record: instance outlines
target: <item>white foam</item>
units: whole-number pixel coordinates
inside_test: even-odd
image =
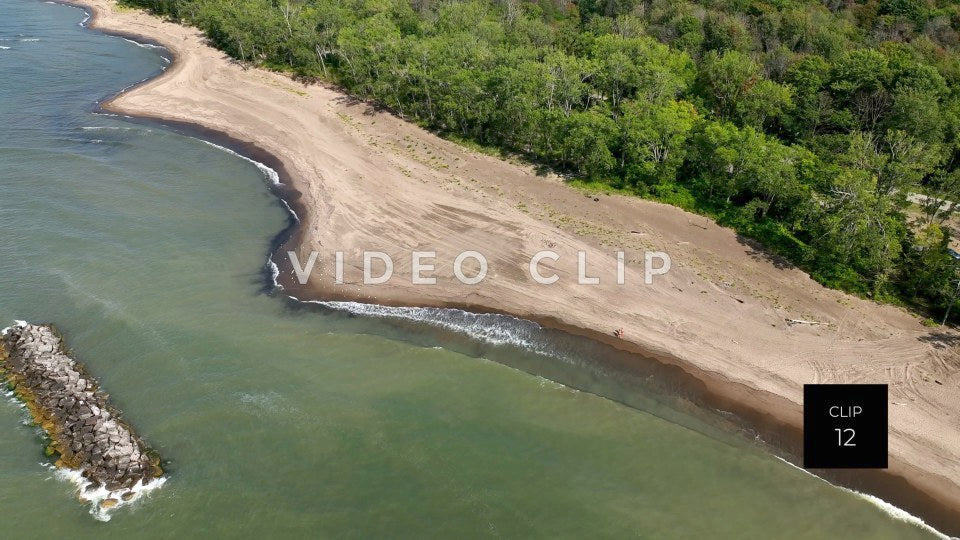
[[[4,397],[8,399],[13,404],[21,408],[25,409],[25,405],[20,401],[16,397],[14,392],[7,385],[0,387],[0,393]]]
[[[579,390],[567,386],[555,381],[536,375],[535,378],[541,388],[546,388],[556,390],[560,390],[569,391],[575,393],[579,393]]]
[[[241,405],[242,409],[259,417],[264,418],[275,415],[287,418],[306,418],[306,415],[298,408],[288,403],[286,399],[279,393],[270,391],[272,392],[247,392],[236,394]]]
[[[489,344],[515,346],[534,353],[551,356],[563,361],[574,361],[557,348],[549,346],[549,342],[539,335],[542,330],[540,325],[532,321],[507,315],[475,313],[454,308],[410,307],[395,307],[347,301],[302,300],[289,294],[290,299],[301,303],[321,305],[328,308],[361,316],[398,319],[419,322],[460,333]],[[268,257],[273,284],[277,289],[284,290],[278,279],[280,271],[272,257]]]
[[[236,152],[230,149],[202,139],[197,139],[206,144],[219,149],[227,153],[245,160],[255,165],[273,185],[278,186],[282,184],[276,171],[264,164]]]
[[[79,129],[83,130],[88,131],[111,130],[109,131],[128,131],[141,130],[148,132],[152,131],[148,129],[130,127],[114,126],[83,126]]]
[[[836,489],[844,491],[873,504],[893,519],[907,523],[918,527],[934,535],[942,540],[955,540],[955,537],[950,537],[927,524],[920,517],[915,516],[904,510],[878,497],[860,492],[830,483],[825,479],[810,472],[778,456],[773,456],[777,459],[795,469],[824,482]]]
[[[12,48],[8,46],[0,46],[0,50],[8,50]]]
[[[0,332],[0,336],[5,336],[10,330],[21,327],[26,326],[28,323],[22,320],[14,320],[14,325],[4,328]]]
[[[465,334],[480,341],[495,345],[511,345],[533,352],[568,360],[561,352],[549,347],[547,341],[538,337],[543,328],[535,322],[506,315],[475,313],[453,308],[405,307],[394,307],[354,302],[301,300],[290,295],[294,301],[321,305],[329,308],[367,317],[392,318],[414,321]]]
[[[298,215],[292,209],[287,202],[287,201],[281,198],[280,200],[281,202],[287,210],[297,223],[300,223],[300,219]]]
[[[113,512],[122,507],[131,505],[163,486],[166,481],[165,477],[156,478],[144,483],[140,480],[130,489],[124,489],[112,492],[103,486],[91,490],[92,482],[83,476],[81,471],[73,469],[59,469],[51,465],[45,465],[53,470],[56,478],[70,482],[76,487],[78,497],[82,502],[90,504],[90,514],[99,521],[109,521]],[[116,501],[116,505],[110,508],[104,508],[102,504],[106,499],[112,499]],[[123,500],[122,495],[130,491],[134,495],[128,500]]]
[[[24,42],[38,42],[41,40],[38,38],[24,38],[19,40],[19,41]]]
[[[100,111],[96,112],[91,113],[97,115],[109,117],[131,119],[134,118],[128,115],[123,115],[119,114]]]
[[[0,393],[3,397],[7,398],[10,403],[17,407],[26,411],[27,407],[20,399],[18,399],[14,391],[9,384],[3,383],[0,387]],[[29,415],[26,415],[22,423],[25,425],[30,426],[34,425],[34,423]],[[0,335],[5,335],[7,331],[12,328],[8,327],[0,331]]]
[[[138,46],[143,48],[152,49],[164,49],[164,47],[160,45],[153,44],[140,42],[135,40],[124,37],[121,37],[121,39]]]
[[[278,267],[272,258],[268,258],[268,263],[271,269],[271,278],[273,283],[275,287],[280,287],[277,279],[279,277],[280,271]]]
[[[165,46],[154,44],[141,42],[139,41],[121,36],[121,39],[142,48],[157,50],[167,50]],[[171,63],[171,59],[161,54],[159,58],[166,64],[161,67],[161,71],[166,71]],[[150,78],[142,80],[139,84]],[[130,87],[124,89],[124,91],[130,88]]]
[[[118,95],[122,94],[135,87],[154,78],[153,76],[149,76],[144,78],[137,82],[131,84],[121,89],[117,94]],[[130,118],[129,116],[125,116],[126,118]],[[164,66],[163,70],[167,69]]]
[[[279,175],[275,170],[264,164],[234,151],[230,149],[202,139],[197,139],[206,144],[221,150],[229,154],[247,161],[255,165],[272,185],[277,186],[284,185],[280,180]],[[299,223],[300,219],[296,213],[284,199],[280,197],[280,201],[296,222]]]

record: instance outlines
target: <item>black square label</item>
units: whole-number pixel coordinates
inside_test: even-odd
[[[888,464],[888,417],[887,384],[807,384],[804,389],[804,468],[887,468]]]

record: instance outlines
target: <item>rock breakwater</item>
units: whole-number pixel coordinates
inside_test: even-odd
[[[22,400],[34,420],[51,439],[46,453],[56,460],[56,468],[75,470],[82,478],[82,491],[101,494],[95,501],[102,508],[109,508],[130,500],[145,486],[163,475],[159,459],[108,404],[106,395],[80,365],[69,356],[60,335],[52,325],[20,323],[3,331],[0,337],[0,372],[18,398]]]

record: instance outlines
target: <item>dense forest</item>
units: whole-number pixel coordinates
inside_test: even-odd
[[[402,116],[447,135],[522,155],[590,182],[668,202],[714,217],[802,267],[822,283],[881,300],[907,304],[939,319],[955,300],[958,266],[948,249],[954,203],[960,201],[960,10],[957,0],[579,0],[125,0],[202,28],[216,45],[240,60],[332,81],[356,96],[373,99]]]

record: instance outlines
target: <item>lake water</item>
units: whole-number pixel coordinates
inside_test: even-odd
[[[3,0],[0,7],[0,328],[18,319],[54,322],[127,419],[164,458],[169,480],[160,490],[100,522],[74,497],[73,486],[52,474],[37,429],[26,424],[26,412],[9,399],[0,403],[0,494],[3,538],[198,537],[455,537],[886,538],[930,537],[929,531],[894,518],[854,494],[829,485],[770,456],[747,438],[717,427],[708,414],[685,411],[654,388],[624,387],[593,363],[589,346],[517,321],[424,311],[420,323],[295,304],[268,287],[264,267],[271,240],[287,224],[288,215],[255,165],[194,138],[151,124],[95,114],[94,102],[165,67],[161,52],[82,28],[82,10],[31,0]]]

